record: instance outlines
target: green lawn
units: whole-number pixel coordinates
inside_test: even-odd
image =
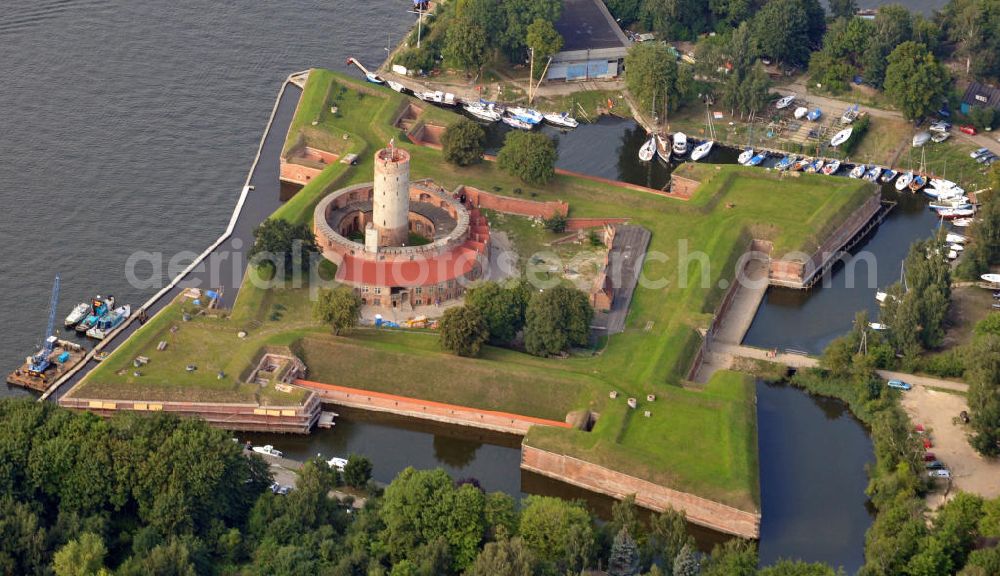
[[[624,216],[652,231],[652,238],[643,273],[658,286],[637,288],[623,333],[612,337],[601,351],[563,359],[541,359],[505,349],[487,348],[480,359],[463,359],[442,353],[432,332],[357,330],[347,338],[335,338],[311,322],[308,290],[271,291],[244,285],[230,319],[198,319],[181,325],[166,353],[149,352],[179,317],[176,309],[157,317],[87,378],[80,396],[134,394],[148,398],[174,395],[249,398],[259,391],[214,376],[220,368],[233,378],[244,371],[264,345],[291,345],[307,363],[310,379],[563,421],[569,411],[588,410],[600,415],[593,432],[535,428],[526,439],[528,444],[569,454],[748,510],[758,509],[756,434],[752,386],[741,374],[722,372],[701,389],[686,389],[684,379],[701,339],[696,329],[705,327],[724,292],[719,282],[734,277],[734,264],[752,237],[772,240],[776,253],[814,249],[819,239],[872,193],[866,182],[817,176],[785,177],[755,169],[691,165],[688,175],[704,182],[693,199],[687,202],[561,174],[543,188],[527,186],[487,162],[462,169],[443,162],[437,150],[411,145],[392,123],[408,97],[327,71],[312,72],[288,139],[298,138],[301,130],[327,126],[332,134],[347,134],[352,151],[361,151],[358,166],[331,165],[272,216],[308,223],[315,205],[328,190],[372,179],[372,152],[392,138],[411,153],[411,177],[432,179],[449,189],[464,184],[511,195],[516,188],[535,200],[564,200],[570,204],[571,216]],[[524,249],[550,241],[546,234],[508,216],[505,225]],[[656,394],[649,419],[625,407],[625,397],[644,398]],[[426,110],[420,120],[445,125],[457,117],[451,112],[421,104]],[[126,368],[138,352],[155,359],[136,380]],[[189,362],[200,368],[193,376],[182,369]],[[330,98],[336,98],[338,114],[329,114]],[[241,328],[251,333],[244,341],[235,337]],[[609,400],[610,389],[621,393],[616,401]]]

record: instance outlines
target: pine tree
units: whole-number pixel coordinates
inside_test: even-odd
[[[635,576],[639,574],[640,566],[638,548],[635,542],[630,535],[628,529],[623,526],[619,531],[615,538],[612,546],[608,564],[608,576]]]
[[[692,546],[686,544],[680,551],[674,561],[673,568],[673,576],[698,576],[700,573],[700,565],[697,553]]]

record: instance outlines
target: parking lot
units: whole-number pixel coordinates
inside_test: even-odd
[[[903,393],[903,406],[914,424],[922,424],[927,430],[934,444],[929,450],[951,470],[952,494],[957,489],[990,498],[1000,496],[1000,461],[990,461],[978,455],[966,440],[967,428],[958,418],[961,412],[968,409],[964,395],[936,390],[917,384],[909,391]],[[928,504],[934,509],[942,503],[949,481],[940,479],[935,481],[939,489],[928,497]]]

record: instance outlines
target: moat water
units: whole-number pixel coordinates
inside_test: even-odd
[[[0,218],[0,237],[6,249],[0,263],[0,299],[4,329],[0,333],[0,366],[10,370],[42,340],[52,276],[62,274],[59,320],[74,304],[100,292],[137,305],[154,291],[130,287],[124,275],[125,261],[134,250],[197,253],[214,240],[226,225],[281,81],[290,72],[316,66],[342,69],[349,54],[372,65],[384,59],[386,40],[396,43],[413,19],[402,4],[388,0],[370,0],[343,11],[334,4],[292,0],[283,3],[125,2],[120,0],[7,2],[0,25],[0,68],[6,73],[0,103],[5,119],[0,151],[0,193],[7,210]],[[761,555],[765,564],[780,556],[826,561],[853,570],[859,564],[868,517],[865,508],[863,465],[872,455],[862,428],[840,409],[795,390],[763,386],[758,389],[764,522]],[[364,453],[374,459],[376,479],[387,481],[406,466],[443,467],[456,477],[476,477],[488,490],[581,497],[579,490],[520,472],[517,439],[346,411],[335,429],[304,437],[280,436],[273,443],[292,455]],[[747,337],[747,343],[817,350],[849,328],[855,309],[874,306],[874,289],[844,290],[835,285],[808,293],[769,293]],[[641,164],[634,158],[645,135],[632,121],[608,118],[559,137],[560,167],[658,188],[666,182],[670,169],[657,163]],[[919,198],[905,197],[865,247],[887,259],[878,269],[878,287],[892,282],[910,239],[926,236],[935,224]],[[608,510],[608,499],[588,495],[595,508]],[[0,397],[26,393],[0,386]],[[805,440],[830,441],[820,450]],[[371,29],[387,32],[388,39],[369,33]]]

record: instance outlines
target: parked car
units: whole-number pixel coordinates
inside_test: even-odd
[[[887,385],[891,388],[907,391],[913,387],[910,384],[900,380],[893,379],[888,381]]]
[[[947,132],[951,130],[952,125],[948,122],[941,120],[932,123],[929,128],[930,131],[941,132]]]
[[[950,471],[947,469],[940,469],[938,470],[932,470],[928,472],[928,475],[933,478],[951,478]]]
[[[942,461],[937,460],[925,463],[925,468],[929,470],[939,470],[947,468]]]
[[[936,457],[934,453],[930,452],[926,452],[923,457],[924,462],[928,462],[936,460]]]
[[[958,129],[962,132],[969,135],[977,135],[977,131],[975,127],[970,125],[963,125]]]
[[[970,157],[974,159],[979,157],[990,153],[990,149],[983,147],[973,151],[969,153]]]

